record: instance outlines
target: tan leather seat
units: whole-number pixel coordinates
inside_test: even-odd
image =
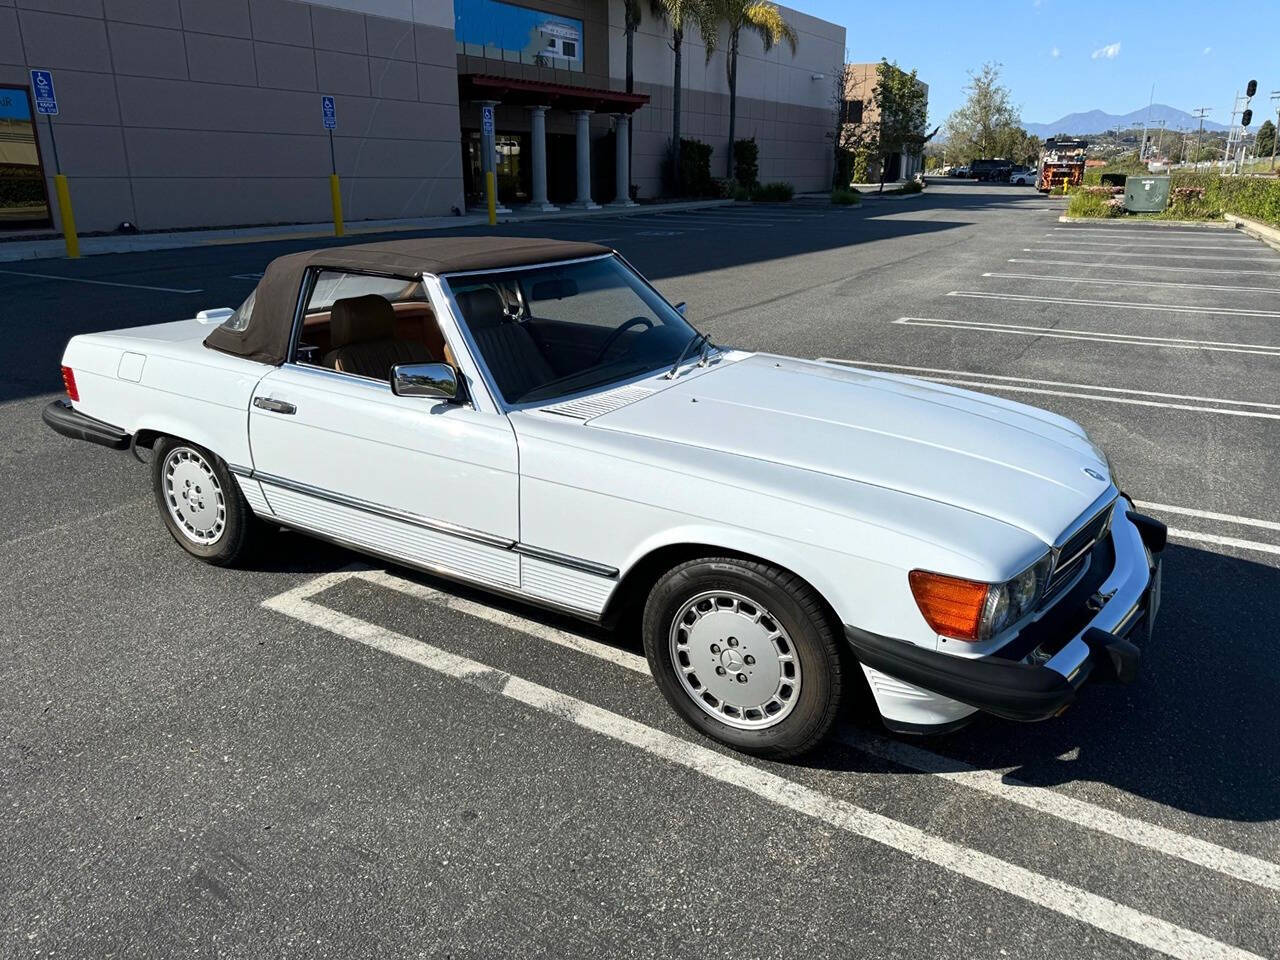
[[[525,326],[507,315],[500,295],[491,287],[480,287],[455,294],[455,298],[473,337],[498,387],[508,401],[513,401],[530,390],[554,379],[555,373]]]
[[[389,381],[391,369],[395,364],[430,362],[433,358],[423,342],[396,338],[396,315],[391,303],[382,296],[370,294],[335,301],[332,305],[330,319],[330,349],[324,358],[324,365],[337,371]]]

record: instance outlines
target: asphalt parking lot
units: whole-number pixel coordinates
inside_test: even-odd
[[[282,532],[247,569],[212,569],[187,558],[162,528],[143,467],[126,456],[54,436],[39,421],[39,408],[59,391],[58,355],[70,334],[162,321],[241,301],[269,258],[316,242],[246,244],[2,265],[0,323],[7,361],[0,373],[0,592],[6,597],[0,686],[0,956],[843,957],[1280,957],[1280,666],[1275,609],[1280,593],[1280,254],[1234,231],[1057,221],[1063,205],[1020,186],[940,185],[913,199],[872,200],[853,210],[813,202],[499,226],[499,232],[604,241],[617,248],[719,343],[873,367],[972,387],[1048,408],[1080,421],[1109,453],[1129,494],[1171,527],[1161,619],[1135,685],[1091,687],[1065,716],[1031,727],[984,719],[945,739],[892,738],[852,715],[827,750],[793,766],[730,755],[685,728],[652,687],[634,630],[606,633]]]

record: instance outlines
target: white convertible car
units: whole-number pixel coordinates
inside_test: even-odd
[[[849,698],[872,698],[886,726],[899,732],[936,733],[960,726],[979,710],[1018,721],[1049,718],[1068,706],[1087,677],[1130,680],[1157,609],[1165,527],[1133,510],[1099,449],[1068,419],[1017,403],[884,373],[714,346],[617,253],[592,244],[482,237],[414,240],[313,250],[276,259],[240,308],[204,311],[192,320],[73,337],[61,368],[69,397],[46,406],[44,421],[60,434],[149,455],[158,511],[177,543],[205,562],[233,564],[266,528],[286,526],[403,564],[605,624],[639,616],[652,673],[667,699],[693,727],[738,749],[772,757],[794,756],[817,745]]]

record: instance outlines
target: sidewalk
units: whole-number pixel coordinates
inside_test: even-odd
[[[299,239],[334,239],[332,223],[319,223],[129,234],[116,234],[80,237],[81,255],[133,252]],[[707,200],[644,204],[628,207],[605,206],[595,210],[565,208],[555,212],[525,213],[519,210],[498,216],[498,223],[518,223],[569,218],[630,216],[732,205],[733,200]],[[441,230],[487,225],[487,214],[469,213],[464,215],[410,219],[359,221],[347,225],[345,236],[350,239],[369,234]],[[65,257],[65,244],[60,234],[42,231],[38,234],[14,232],[0,234],[0,262]]]

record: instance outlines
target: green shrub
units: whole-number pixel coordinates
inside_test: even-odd
[[[714,178],[715,195],[720,198],[734,198],[736,192],[740,185],[737,181],[731,178]]]
[[[747,201],[751,199],[752,192],[750,188],[741,184],[737,184],[733,190],[732,198],[736,201]]]
[[[904,194],[913,194],[923,192],[924,186],[922,181],[913,179],[901,185],[896,192]]]
[[[836,155],[836,168],[835,185],[840,188],[847,187],[853,180],[855,164],[855,152],[848,148],[838,148]]]
[[[734,178],[738,183],[748,187],[754,187],[758,182],[758,145],[752,136],[751,138],[735,140],[733,147],[734,157]]]
[[[756,202],[786,202],[791,200],[794,194],[794,188],[790,183],[782,182],[773,182],[759,185],[751,192],[751,199]]]
[[[857,205],[860,201],[860,194],[856,190],[848,188],[835,188],[831,194],[831,202],[836,205]]]
[[[1108,218],[1122,216],[1124,211],[1122,198],[1114,196],[1111,187],[1093,186],[1076,187],[1070,194],[1067,209],[1067,216],[1085,218]]]
[[[681,138],[680,163],[680,182],[678,191],[668,184],[669,192],[687,197],[708,197],[717,195],[716,185],[712,178],[710,161],[712,152],[711,146],[698,140],[689,138]],[[668,162],[664,165],[667,172],[671,169],[668,152]]]
[[[1275,225],[1280,225],[1280,179],[1265,177],[1223,176],[1215,172],[1175,172],[1172,181],[1171,201],[1168,216],[1180,219],[1218,219],[1226,212]]]

